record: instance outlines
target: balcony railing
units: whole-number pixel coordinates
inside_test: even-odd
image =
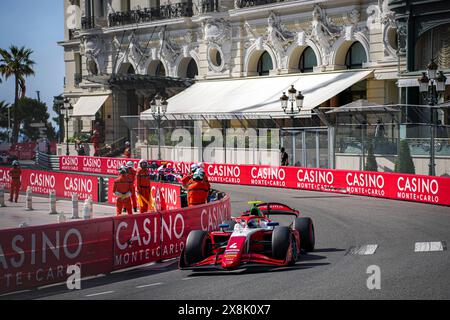
[[[95,17],[91,16],[85,16],[81,18],[81,26],[82,30],[86,30],[96,28]]]
[[[242,8],[256,6],[264,5],[274,3],[280,2],[284,2],[284,0],[240,0],[240,4],[239,7]]]
[[[121,26],[130,24],[134,24],[148,22],[157,20],[177,18],[188,17],[192,17],[193,13],[193,8],[192,3],[177,3],[169,5],[163,5],[158,7],[150,8],[146,8],[137,10],[133,10],[126,12],[118,12],[110,14],[108,18],[109,22],[109,26]]]
[[[217,0],[202,0],[199,5],[200,5],[199,9],[198,7],[199,13],[213,12],[217,12],[220,11],[219,8],[219,1]]]

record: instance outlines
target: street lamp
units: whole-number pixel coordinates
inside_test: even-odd
[[[295,115],[299,114],[301,111],[302,106],[303,108],[304,97],[301,93],[301,92],[296,90],[292,84],[291,87],[288,91],[288,96],[284,91],[283,94],[280,98],[281,106],[283,110],[284,113],[288,115],[293,119]],[[288,105],[289,101],[290,103],[290,108]]]
[[[152,99],[151,104],[151,112],[153,116],[157,122],[158,134],[158,160],[162,160],[161,157],[161,122],[167,111],[168,103],[165,99],[158,94]]]
[[[64,99],[64,103],[60,110],[64,113],[64,117],[66,124],[66,155],[69,156],[69,142],[68,137],[69,135],[68,124],[70,117],[70,113],[73,109],[73,107],[70,102],[70,101],[67,97]]]
[[[423,72],[421,77],[418,79],[419,85],[419,91],[423,96],[424,100],[427,102],[430,107],[430,130],[431,134],[430,149],[429,174],[431,176],[435,176],[435,134],[436,108],[434,107],[438,102],[439,97],[445,90],[446,78],[442,71],[438,71],[438,65],[432,60],[427,66],[427,72]]]

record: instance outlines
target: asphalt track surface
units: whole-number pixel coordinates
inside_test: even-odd
[[[248,207],[247,200],[258,200],[282,202],[301,210],[302,214],[313,218],[316,231],[316,251],[303,256],[294,267],[270,270],[203,273],[178,270],[175,262],[159,264],[107,275],[83,281],[81,290],[69,291],[61,285],[0,297],[2,299],[164,299],[172,300],[181,299],[191,300],[228,299],[250,300],[255,299],[422,299],[450,299],[450,253],[445,247],[445,243],[450,243],[450,208],[425,204],[346,195],[259,187],[216,185],[215,187],[230,194],[234,216]],[[368,290],[367,281],[371,274],[367,274],[368,267],[374,265],[380,268],[381,289]],[[415,252],[416,242],[442,241],[442,246],[439,251],[427,252]],[[365,245],[378,245],[373,253],[374,246],[358,249]],[[369,254],[359,255],[364,251]]]

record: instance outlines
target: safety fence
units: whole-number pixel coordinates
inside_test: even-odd
[[[75,192],[80,200],[84,200],[91,197],[94,202],[99,202],[99,178],[95,176],[88,176],[76,174],[71,174],[56,172],[36,170],[26,169],[22,169],[21,182],[21,191],[26,191],[28,187],[31,187],[33,193],[38,194],[47,195],[51,192],[55,192],[56,197],[65,198],[71,198]],[[9,175],[10,167],[0,167],[0,188],[9,189],[11,183]]]
[[[450,178],[444,177],[376,172],[293,167],[281,167],[250,165],[218,164],[204,164],[210,182],[229,184],[283,188],[300,189],[305,190],[333,192],[419,202],[450,206]],[[122,159],[79,157],[60,157],[60,170],[84,172],[91,172],[93,166],[98,168],[100,174],[106,174],[117,171],[117,167],[131,159]],[[191,163],[166,161],[168,167],[183,173],[189,172]],[[90,162],[96,165],[89,166]],[[132,159],[136,163],[138,159]]]
[[[231,217],[230,197],[226,196],[220,200],[199,206],[144,214],[139,214],[80,221],[75,221],[49,225],[5,230],[0,230],[0,293],[23,290],[71,280],[73,266],[78,266],[82,278],[150,263],[178,257],[183,249],[190,230],[201,230],[208,231],[217,230],[219,224]]]

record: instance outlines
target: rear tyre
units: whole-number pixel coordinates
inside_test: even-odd
[[[287,253],[287,251],[289,247],[291,239],[291,236],[289,228],[284,226],[280,226],[282,227],[277,227],[273,230],[272,239],[272,255],[274,259],[282,260],[286,259]]]
[[[295,219],[294,224],[294,229],[300,232],[300,249],[302,249],[306,251],[306,252],[310,252],[314,250],[315,244],[315,237],[314,226],[311,218],[307,217],[303,217]]]
[[[234,228],[236,224],[236,221],[232,220],[227,220],[222,223],[225,224],[229,225],[229,227],[223,230],[225,231],[228,232],[226,231],[230,232],[234,231]]]
[[[208,232],[200,230],[195,230],[190,232],[187,238],[185,250],[185,259],[188,266],[199,262],[203,260],[207,257],[208,253],[208,243],[210,240]]]

